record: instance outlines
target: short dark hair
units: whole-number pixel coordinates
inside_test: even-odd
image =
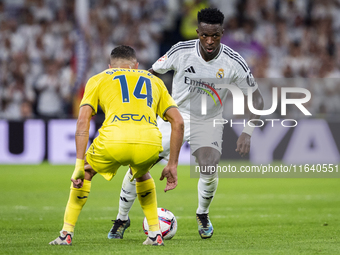
[[[118,58],[123,59],[133,60],[137,59],[136,56],[135,50],[132,47],[124,45],[122,45],[115,47],[111,52],[110,57],[118,59]]]
[[[207,8],[200,10],[197,15],[198,24],[202,22],[204,23],[211,24],[218,24],[223,25],[224,18],[224,14],[216,8]]]

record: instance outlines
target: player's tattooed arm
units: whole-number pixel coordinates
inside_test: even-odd
[[[88,137],[89,135],[89,131],[77,131],[75,135],[75,136]]]
[[[166,187],[164,190],[165,192],[174,189],[177,185],[177,173],[178,159],[181,146],[183,141],[184,129],[184,122],[182,117],[180,113],[177,108],[171,108],[166,111],[165,116],[171,124],[170,150],[170,154],[169,159],[167,164],[163,170],[160,180],[167,178],[167,182]]]
[[[85,153],[88,142],[89,136],[90,120],[91,122],[92,113],[93,109],[88,105],[85,105],[80,108],[77,122],[77,126],[75,135],[76,145],[76,157],[83,160],[85,156]]]
[[[76,147],[76,162],[74,171],[71,178],[72,183],[74,188],[81,188],[83,185],[83,181],[85,176],[84,161],[86,148],[88,143],[89,135],[90,122],[92,115],[92,109],[89,105],[85,105],[80,108],[77,123],[76,131],[75,135]]]
[[[238,152],[242,157],[249,153],[250,149],[250,147],[252,128],[249,132],[249,129],[246,125],[246,127],[241,134],[237,141],[237,145],[236,152]],[[262,95],[259,89],[259,88],[253,93],[252,97],[253,105],[255,109],[262,110],[264,106],[264,103]],[[258,119],[261,117],[252,113],[251,113],[249,117],[249,120]],[[260,124],[255,122],[251,122],[255,125]]]

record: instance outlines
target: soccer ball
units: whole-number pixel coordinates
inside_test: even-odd
[[[164,240],[168,240],[172,238],[176,233],[177,229],[177,221],[173,213],[170,211],[164,208],[157,208],[158,216],[160,227],[162,234]],[[144,218],[143,223],[143,229],[145,234],[148,235],[148,231],[149,227],[146,218]]]

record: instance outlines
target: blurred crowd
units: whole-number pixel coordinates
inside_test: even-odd
[[[75,11],[76,1],[61,0],[57,1],[39,0],[1,0],[0,8],[0,118],[16,120],[28,118],[65,118],[72,117],[75,111],[74,104],[79,104],[79,97],[88,78],[108,68],[110,51],[117,45],[124,44],[130,45],[136,49],[141,68],[148,68],[159,57],[160,43],[164,29],[168,29],[174,19],[169,15],[173,15],[172,6],[161,0],[121,1],[102,0],[88,1],[88,24],[82,26],[76,18]]]
[[[178,40],[196,39],[197,10],[211,6],[219,8],[225,15],[225,30],[222,42],[238,52],[245,58],[265,97],[267,109],[271,106],[272,87],[289,86],[303,87],[309,90],[313,97],[307,105],[314,117],[340,118],[340,0],[198,0],[88,0],[89,5],[88,20],[85,26],[80,24],[75,14],[76,0],[0,0],[0,119],[20,120],[30,118],[67,118],[74,117],[87,79],[108,67],[109,55],[115,45],[126,44],[135,48],[141,68],[147,69]],[[171,86],[171,75],[164,77],[166,84]],[[293,109],[289,114],[293,117],[299,113]]]
[[[300,87],[308,89],[311,93],[311,100],[305,105],[314,117],[326,118],[332,120],[340,120],[340,6],[340,0],[279,0],[271,1],[267,0],[241,1],[226,1],[231,6],[226,6],[224,2],[215,1],[225,12],[233,6],[234,12],[229,14],[225,27],[225,34],[222,42],[240,53],[247,61],[263,93],[265,100],[265,109],[270,109],[272,102],[272,88],[277,86],[280,106],[280,87]],[[297,107],[293,106],[287,108],[287,116],[294,118],[305,117]],[[303,97],[303,94],[289,95],[293,98]],[[281,113],[276,111],[276,117],[280,117]]]

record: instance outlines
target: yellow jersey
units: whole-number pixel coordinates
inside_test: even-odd
[[[104,142],[113,143],[139,143],[157,145],[161,145],[161,134],[157,127],[156,114],[165,120],[164,114],[169,108],[178,107],[169,94],[162,80],[145,70],[113,68],[114,69],[108,69],[90,78],[86,85],[84,94],[80,106],[88,105],[93,108],[93,115],[97,114],[98,103],[105,114],[105,119],[102,126],[99,130],[99,139]]]

